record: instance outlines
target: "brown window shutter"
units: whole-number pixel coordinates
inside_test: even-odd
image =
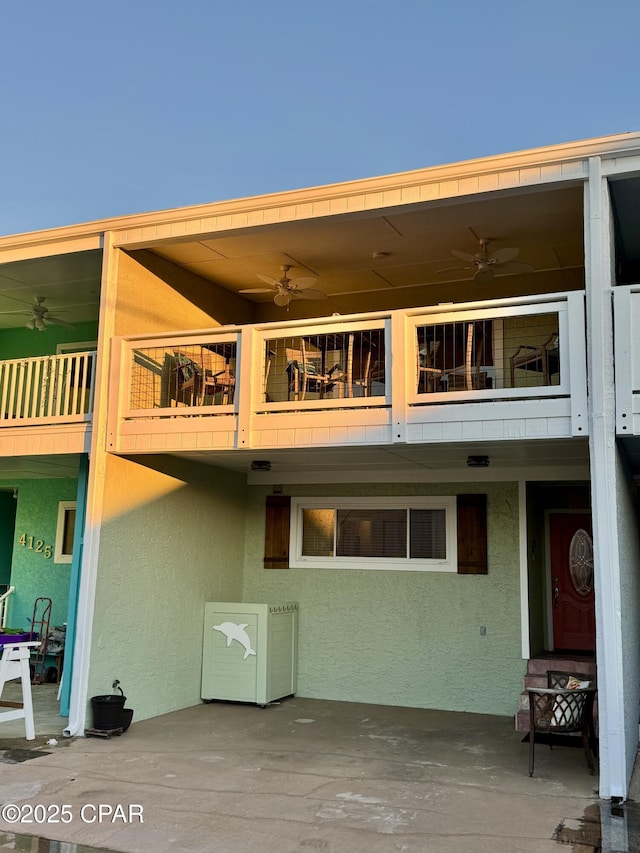
[[[290,496],[271,495],[266,497],[266,516],[264,569],[289,569],[289,564],[290,508],[291,500]]]
[[[488,574],[487,539],[487,496],[483,494],[464,494],[457,496],[457,529],[458,573],[465,574]]]

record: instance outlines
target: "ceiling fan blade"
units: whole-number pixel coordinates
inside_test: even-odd
[[[317,290],[311,290],[307,290],[299,291],[293,291],[292,295],[295,298],[311,300],[323,300],[328,298],[327,294],[321,291]]]
[[[71,329],[75,329],[75,326],[59,318],[47,314],[43,318],[44,322],[60,326]]]
[[[500,264],[494,267],[495,273],[496,275],[522,273],[534,271],[535,267],[530,264],[522,262],[512,262],[510,263]]]
[[[489,262],[499,264],[511,262],[519,253],[519,249],[514,247],[506,248],[499,249],[492,253],[489,258]]]
[[[458,267],[453,267],[445,268],[441,270],[435,271],[435,274],[438,275],[447,273],[451,272],[468,271],[474,269],[474,267],[467,266],[465,267],[456,266]]]
[[[460,259],[468,262],[475,263],[476,259],[475,256],[455,249],[450,249],[451,253],[456,257]]]
[[[268,275],[258,273],[257,276],[260,280],[272,286],[272,287],[276,287],[282,283],[278,280]]]
[[[251,288],[245,289],[239,291],[240,294],[248,294],[269,293],[273,293],[273,288]]]
[[[307,276],[302,276],[290,280],[290,284],[295,288],[299,290],[303,290],[311,287],[317,282],[317,277]]]
[[[277,306],[282,307],[288,306],[290,302],[292,297],[290,293],[286,292],[278,292],[274,298],[274,302]]]

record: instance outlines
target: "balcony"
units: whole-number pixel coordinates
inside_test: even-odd
[[[586,436],[586,398],[584,300],[581,291],[534,298],[521,298],[247,326],[184,333],[161,337],[138,336],[114,339],[109,414],[109,450],[127,453],[364,445]]]
[[[0,456],[87,453],[92,419],[96,352],[81,352],[67,354],[0,361]]]

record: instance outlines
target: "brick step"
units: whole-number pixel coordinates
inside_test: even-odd
[[[530,731],[529,712],[528,710],[519,710],[515,716],[515,731],[517,732],[526,733]]]
[[[518,711],[529,711],[529,698],[526,690],[519,695],[518,704]]]
[[[527,688],[538,687],[545,688],[547,684],[547,672],[553,670],[582,674],[596,678],[597,667],[594,660],[570,657],[563,658],[559,657],[541,657],[528,660],[527,672],[524,677],[524,689],[518,699],[518,708],[514,719],[516,731],[525,733],[529,731],[529,700]],[[594,709],[594,719],[597,726],[597,697]]]
[[[596,666],[595,661],[589,660],[570,658],[533,658],[528,661],[527,675],[542,675],[546,676],[547,670],[555,670],[571,672],[574,671],[587,674],[595,674],[596,670]]]
[[[538,687],[543,688],[547,687],[548,680],[546,670],[544,674],[537,675],[525,674],[524,679],[524,687],[529,688]]]

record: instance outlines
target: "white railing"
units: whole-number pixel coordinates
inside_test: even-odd
[[[585,434],[586,372],[583,293],[574,292],[472,303],[234,327],[175,334],[164,338],[141,336],[115,339],[111,387],[119,389],[119,400],[110,400],[111,432],[117,446],[118,424],[126,422],[128,435],[136,422],[157,421],[157,430],[189,417],[188,432],[200,429],[231,430],[236,437],[231,446],[255,446],[252,436],[276,421],[264,415],[279,416],[284,430],[297,414],[316,413],[314,428],[322,417],[337,425],[344,412],[361,412],[360,421],[389,419],[389,424],[422,420],[427,408],[456,420],[497,418],[497,408],[470,409],[459,404],[471,402],[505,405],[520,403],[523,412],[539,401],[549,400],[549,412],[561,411],[554,401],[569,401],[561,410],[573,420],[573,434]],[[402,431],[396,429],[394,439],[402,441]]]
[[[15,587],[9,586],[7,590],[0,596],[0,628],[3,629],[6,627],[6,623],[8,608],[8,601],[11,594],[15,591]]]
[[[90,420],[93,407],[95,364],[95,351],[0,361],[0,426],[8,426]]]

